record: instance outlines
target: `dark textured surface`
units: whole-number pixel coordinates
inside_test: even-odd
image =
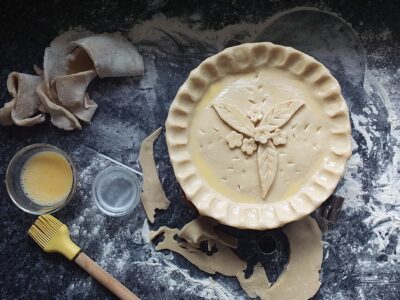
[[[32,63],[42,64],[43,50],[56,35],[72,27],[78,26],[98,32],[118,30],[128,32],[134,25],[153,18],[161,12],[171,20],[170,26],[157,29],[165,34],[160,38],[138,39],[136,44],[145,61],[146,73],[144,78],[128,78],[95,80],[88,92],[100,105],[92,124],[79,131],[65,132],[57,129],[48,122],[32,128],[0,127],[0,177],[3,182],[7,163],[16,151],[26,145],[38,142],[50,143],[69,151],[76,163],[80,177],[77,193],[71,204],[55,215],[70,226],[72,236],[90,256],[123,282],[143,299],[228,299],[246,297],[236,281],[219,275],[212,276],[218,285],[207,279],[209,275],[199,271],[183,258],[155,252],[146,242],[145,217],[139,206],[132,215],[122,218],[104,217],[93,205],[90,198],[90,183],[96,173],[110,163],[92,152],[91,148],[138,169],[137,158],[141,140],[165,122],[169,105],[179,87],[193,68],[222,47],[249,41],[271,41],[295,47],[315,56],[327,65],[340,82],[351,112],[353,129],[353,156],[344,180],[340,184],[337,193],[345,197],[345,206],[337,224],[325,234],[324,259],[321,275],[322,287],[314,299],[398,299],[400,294],[399,277],[399,204],[393,200],[399,193],[398,161],[395,151],[398,147],[399,87],[400,6],[388,1],[271,1],[193,1],[191,6],[184,1],[125,1],[118,4],[111,1],[41,1],[33,6],[21,1],[2,1],[0,5],[0,105],[10,99],[5,85],[8,72],[15,71],[32,73]],[[0,188],[1,210],[1,243],[0,294],[2,299],[22,299],[113,298],[110,294],[77,267],[59,256],[45,254],[27,237],[26,231],[35,218],[18,210],[10,201],[2,184]],[[154,228],[164,225],[180,227],[196,216],[183,201],[169,161],[164,136],[156,144],[156,159],[165,190],[172,203],[168,211],[158,214]],[[279,230],[273,232],[278,242],[278,251],[268,256],[258,253],[255,239],[262,233],[228,228],[229,232],[240,237],[239,255],[253,264],[261,260],[266,268],[271,280],[275,280],[288,258],[287,239]],[[274,13],[297,6],[313,6],[338,14],[356,30],[357,36],[345,22],[326,14],[303,12],[286,15],[256,34],[246,36],[246,30],[257,26],[246,26],[227,38],[216,39],[190,34],[203,31],[210,33],[241,22],[252,23],[263,22]],[[188,29],[184,34],[175,28],[176,23]],[[189,26],[196,26],[202,30],[190,31]]]

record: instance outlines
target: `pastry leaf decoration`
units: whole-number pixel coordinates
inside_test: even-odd
[[[281,103],[275,106],[266,114],[264,114],[260,105],[253,106],[246,116],[242,112],[232,105],[223,103],[213,104],[213,107],[222,120],[233,129],[237,130],[239,133],[233,131],[226,137],[226,141],[231,149],[239,147],[246,155],[250,156],[257,150],[257,161],[259,178],[261,186],[261,197],[265,199],[271,186],[275,179],[278,165],[278,154],[275,146],[284,145],[287,143],[287,133],[280,129],[284,125],[289,121],[292,117],[305,103],[299,100],[290,100]],[[242,134],[247,136],[249,138],[243,138]]]
[[[289,121],[290,119],[304,104],[302,101],[296,100],[290,100],[277,105],[276,105],[268,114],[264,116],[259,125],[260,126],[267,126],[268,130],[272,131],[281,127]]]
[[[278,155],[275,146],[271,140],[267,140],[269,141],[265,144],[258,144],[257,156],[259,177],[261,186],[262,194],[262,198],[265,198],[275,178],[277,167],[278,159]]]
[[[254,137],[254,131],[255,127],[251,120],[246,117],[246,115],[241,112],[236,108],[232,105],[228,104],[213,104],[213,107],[216,111],[222,120],[226,123],[231,127],[241,133],[250,137]]]

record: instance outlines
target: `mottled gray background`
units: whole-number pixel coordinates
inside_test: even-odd
[[[156,253],[147,238],[149,227],[141,207],[125,218],[106,217],[92,204],[90,190],[91,181],[97,172],[112,163],[99,156],[96,151],[138,169],[138,151],[142,139],[165,122],[169,106],[177,90],[192,69],[204,59],[225,47],[251,41],[270,41],[295,47],[314,56],[326,64],[339,81],[350,109],[353,131],[353,155],[346,174],[335,193],[345,197],[345,205],[338,222],[324,236],[324,260],[321,273],[322,286],[314,299],[398,299],[400,294],[399,245],[399,159],[397,155],[399,142],[400,40],[400,6],[393,1],[219,1],[148,1],[38,1],[34,4],[23,1],[1,1],[0,9],[0,105],[10,99],[5,84],[10,71],[32,73],[32,64],[42,65],[43,50],[55,36],[70,28],[77,27],[99,32],[122,31],[130,35],[144,59],[146,71],[144,78],[97,79],[91,84],[89,92],[100,106],[91,125],[83,127],[82,131],[66,132],[57,129],[48,122],[32,128],[0,127],[0,177],[3,181],[7,163],[19,148],[37,142],[51,143],[64,149],[75,159],[79,174],[78,191],[72,202],[56,215],[70,227],[72,236],[90,256],[143,299],[247,299],[236,280],[218,275],[210,276],[196,269],[182,257],[165,252]],[[59,256],[43,253],[25,233],[35,218],[18,210],[7,197],[5,186],[1,185],[0,295],[2,299],[111,299],[112,295],[76,266]],[[172,203],[167,212],[158,214],[154,229],[161,225],[181,227],[197,215],[183,201],[169,161],[163,134],[156,144],[156,159],[165,190]],[[279,230],[272,231],[278,241],[278,251],[268,256],[260,253],[254,244],[260,232],[225,229],[241,239],[237,254],[253,264],[261,260],[271,279],[275,281],[288,259],[287,239]],[[319,11],[292,11],[270,22],[266,20],[279,12],[300,6],[315,7],[330,14]]]

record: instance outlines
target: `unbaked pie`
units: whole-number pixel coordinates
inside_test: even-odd
[[[267,43],[242,44],[229,48],[207,59],[191,72],[187,80],[180,88],[171,106],[166,124],[166,134],[169,153],[176,177],[189,200],[196,206],[200,213],[214,218],[224,224],[240,228],[261,229],[275,228],[308,215],[325,201],[334,190],[344,172],[346,163],[351,153],[351,130],[348,110],[337,81],[324,66],[313,58],[295,49]]]

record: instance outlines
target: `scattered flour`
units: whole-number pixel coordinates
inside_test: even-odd
[[[92,243],[98,243],[101,237],[100,250],[95,259],[109,271],[123,279],[128,268],[136,271],[152,281],[141,284],[151,284],[196,295],[205,299],[241,299],[243,292],[232,289],[225,281],[209,278],[204,273],[200,279],[188,270],[177,265],[173,253],[156,252],[149,240],[149,224],[144,217],[120,227],[115,235],[110,235],[104,225],[108,218],[99,213],[96,208],[88,204],[70,225],[72,237],[87,242],[87,247]],[[376,105],[369,105],[363,109],[362,113],[352,114],[354,129],[364,137],[366,145],[360,145],[353,139],[353,155],[349,161],[347,171],[343,180],[343,185],[337,190],[337,194],[345,198],[344,211],[367,211],[368,217],[362,221],[373,233],[373,238],[368,243],[368,247],[355,250],[360,255],[358,268],[362,275],[373,269],[377,266],[371,263],[371,256],[381,254],[389,244],[389,237],[400,233],[400,208],[398,201],[400,182],[399,170],[400,166],[400,152],[396,151],[391,163],[377,174],[378,178],[370,190],[365,190],[363,183],[363,157],[359,151],[361,146],[365,146],[367,155],[377,151],[376,141],[383,134],[372,121],[380,111]],[[228,26],[219,31],[203,30],[196,26],[183,23],[177,19],[168,19],[161,14],[134,27],[128,36],[142,49],[148,47],[148,51],[158,51],[152,46],[162,44],[164,48],[159,51],[164,51],[169,45],[176,48],[176,41],[184,41],[188,35],[213,52],[221,51],[228,41],[251,42],[274,20],[279,16],[301,9],[297,8],[282,13],[258,24],[240,24]],[[386,68],[371,64],[367,64],[364,81],[364,92],[368,98],[379,96],[388,112],[388,120],[391,126],[390,133],[395,149],[399,147],[400,134],[399,113],[399,85],[400,69],[394,74]],[[82,201],[91,202],[87,193],[96,170],[106,167],[110,163],[96,156],[90,159],[90,163],[81,173],[78,189],[82,191]],[[155,63],[149,54],[145,80],[141,83],[141,87],[151,89],[158,77]],[[399,262],[400,244],[397,243],[396,249],[381,266],[385,267],[396,266]],[[379,39],[385,40],[390,39],[391,33],[388,29],[380,34]],[[373,193],[371,202],[365,203],[363,196]],[[338,290],[337,299],[346,299],[347,295]],[[378,61],[385,53],[374,53],[374,61]],[[132,140],[131,133],[123,136],[126,143]],[[365,299],[364,291],[359,290],[360,299]],[[330,256],[329,247],[325,254],[325,260]],[[361,40],[366,41],[372,37],[361,36]],[[77,284],[71,284],[69,290],[74,290]],[[141,136],[134,137],[141,141]],[[99,132],[105,129],[98,127]],[[122,136],[114,136],[120,140]],[[370,60],[370,53],[366,58]],[[111,122],[105,126],[112,126]]]

